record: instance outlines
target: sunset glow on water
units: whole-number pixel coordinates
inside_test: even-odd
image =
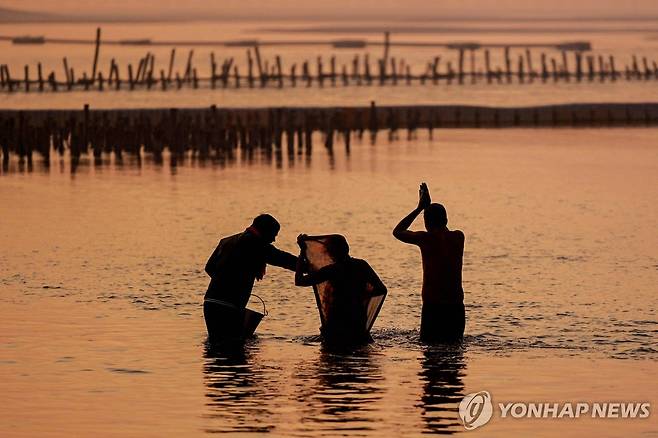
[[[227,159],[203,160],[188,153],[173,165],[167,150],[161,163],[144,151],[139,156],[104,153],[97,162],[88,154],[73,168],[70,153],[53,154],[47,167],[36,153],[31,166],[12,155],[0,174],[0,321],[0,435],[9,437],[249,435],[294,436],[417,436],[427,433],[473,433],[483,436],[651,436],[658,434],[656,368],[658,357],[658,233],[658,170],[657,127],[622,128],[446,129],[379,132],[375,142],[355,135],[348,151],[340,136],[329,150],[321,133],[313,133],[313,150],[239,150]],[[346,352],[329,351],[318,340],[320,321],[312,288],[294,286],[294,274],[271,265],[253,288],[269,312],[245,346],[229,353],[209,346],[202,310],[208,279],[203,267],[221,237],[243,231],[260,212],[272,213],[282,224],[275,246],[297,255],[296,235],[344,234],[353,256],[367,260],[389,290],[371,333],[374,343]],[[569,103],[656,103],[655,80],[621,80],[614,81],[502,83],[350,85],[212,89],[92,91],[0,92],[1,109],[123,108],[337,106],[456,104],[508,107]],[[422,275],[419,251],[393,238],[393,226],[418,203],[418,184],[424,181],[448,212],[448,227],[465,232],[463,283],[467,319],[464,340],[460,345],[429,345],[419,341]],[[653,33],[631,29],[656,27],[649,3],[637,2],[642,15],[627,21],[629,12],[604,2],[619,19],[548,20],[540,24],[558,29],[549,32],[509,31],[537,24],[500,20],[484,5],[481,20],[441,22],[440,26],[506,28],[506,32],[393,34],[393,40],[592,41],[594,53],[612,54],[628,62],[632,54],[658,60],[658,40]],[[153,38],[173,40],[283,39],[336,38],[328,32],[298,32],[302,27],[343,26],[430,26],[421,20],[366,19],[357,7],[352,21],[306,19],[292,13],[291,19],[101,24],[104,38]],[[649,403],[649,418],[535,418],[502,417],[500,403]],[[40,61],[46,70],[60,70],[63,55],[80,71],[89,70],[94,45],[16,45],[1,40],[2,60],[17,72]],[[0,35],[40,35],[92,39],[98,23],[10,23],[0,25]],[[106,71],[113,57],[124,66],[151,51],[163,66],[172,47],[102,46],[99,65]],[[459,407],[465,396],[487,390],[493,401],[492,420],[471,432]],[[333,50],[329,48],[285,47],[262,49],[269,62],[279,53],[288,65]],[[197,48],[194,54],[201,73],[206,75],[210,50],[245,65],[245,48]],[[419,71],[436,51],[392,48]],[[509,17],[528,16],[528,9],[508,0]],[[6,2],[1,7],[38,9],[40,2]],[[186,15],[204,11],[208,4],[192,1]],[[176,70],[183,70],[188,47],[180,48]],[[339,64],[351,62],[354,51],[337,52]],[[576,16],[587,16],[592,4],[574,8]],[[74,15],[75,1],[66,1],[60,10]],[[380,41],[381,32],[351,35]],[[124,5],[116,13],[147,13]],[[253,297],[248,307],[261,312],[262,304]],[[94,14],[94,7],[81,6],[79,14]],[[445,50],[443,61],[454,60],[455,51]],[[225,13],[243,11],[232,2]],[[372,48],[371,59],[381,56],[381,48]],[[457,14],[461,9],[451,3],[445,7]],[[424,229],[420,218],[411,229]],[[504,60],[493,51],[496,66]],[[421,1],[411,5],[422,13]]]

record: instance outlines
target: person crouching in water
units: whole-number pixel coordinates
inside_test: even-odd
[[[261,214],[254,219],[252,225],[242,232],[222,239],[210,257],[205,267],[205,271],[211,278],[204,300],[204,315],[210,342],[239,340],[243,339],[244,311],[250,297],[255,280],[260,280],[264,277],[267,264],[282,267],[291,271],[295,270],[298,257],[276,248],[273,244],[280,229],[280,225],[276,219],[268,214]]]
[[[346,347],[364,344],[371,341],[367,326],[367,294],[376,295],[386,294],[386,287],[369,264],[365,260],[349,257],[349,246],[345,238],[340,235],[331,235],[326,244],[328,253],[334,262],[314,272],[309,272],[303,253],[298,257],[294,283],[298,286],[313,286],[325,282],[330,282],[331,296],[327,297],[327,306],[321,304],[324,309],[324,319],[321,331],[322,339],[325,345],[337,347]],[[298,238],[299,245],[303,248],[302,241],[307,237],[301,234]]]

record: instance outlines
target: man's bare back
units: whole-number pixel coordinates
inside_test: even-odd
[[[423,183],[420,188],[418,207],[400,221],[393,231],[393,235],[400,241],[418,246],[421,250],[423,271],[421,337],[428,340],[458,340],[463,334],[465,319],[465,313],[463,304],[464,296],[462,285],[462,270],[465,234],[458,230],[452,231],[447,228],[447,213],[441,204],[432,204],[427,186]],[[421,212],[424,212],[426,231],[409,231],[408,229]]]
[[[420,247],[422,257],[423,273],[423,279],[422,298],[424,303],[463,303],[464,296],[462,286],[462,266],[464,243],[464,234],[460,231],[441,230],[441,231],[418,232],[416,245]]]

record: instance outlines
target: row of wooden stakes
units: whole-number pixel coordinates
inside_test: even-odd
[[[98,63],[101,42],[98,28],[92,69],[91,73],[83,72],[81,77],[77,77],[74,68],[69,65],[67,58],[63,58],[64,81],[58,80],[54,71],[45,75],[41,63],[37,64],[36,78],[30,75],[30,65],[24,65],[22,78],[13,77],[8,64],[0,64],[0,89],[9,92],[20,91],[98,90],[115,89],[180,89],[184,87],[198,88],[202,86],[217,87],[248,87],[316,85],[370,85],[374,83],[395,85],[399,83],[437,84],[441,81],[462,84],[468,81],[526,82],[535,79],[559,81],[608,80],[614,81],[621,78],[628,80],[641,80],[658,79],[658,64],[645,57],[633,56],[630,64],[620,71],[613,56],[595,55],[580,51],[573,51],[573,60],[569,59],[568,52],[563,50],[557,58],[541,52],[538,69],[533,63],[533,55],[530,48],[513,60],[510,47],[503,48],[504,66],[492,66],[490,49],[484,49],[484,69],[477,67],[476,52],[481,49],[459,47],[456,65],[449,61],[443,63],[440,55],[427,62],[422,73],[412,73],[412,66],[404,60],[389,56],[388,46],[385,47],[384,56],[377,60],[373,68],[368,54],[354,56],[350,66],[343,64],[339,70],[335,56],[330,56],[327,68],[321,55],[313,62],[293,63],[287,74],[284,70],[282,57],[277,55],[272,63],[263,59],[258,46],[246,51],[247,73],[242,75],[234,58],[225,59],[219,64],[214,52],[210,54],[210,76],[201,78],[194,64],[194,49],[188,51],[186,66],[182,74],[174,71],[176,49],[172,49],[167,68],[156,70],[155,55],[149,52],[140,61],[136,68],[128,64],[126,77],[121,76],[118,62],[113,58],[106,74],[99,70]]]
[[[654,126],[658,124],[658,104],[578,104],[515,108],[496,108],[458,105],[398,106],[377,107],[373,101],[370,106],[335,108],[331,107],[281,108],[227,108],[175,109],[91,110],[87,104],[82,110],[46,110],[20,111],[0,110],[0,148],[5,166],[12,154],[22,161],[32,162],[33,153],[38,153],[47,164],[52,153],[63,155],[67,150],[74,162],[82,155],[91,154],[98,160],[104,154],[111,153],[120,158],[124,153],[139,156],[150,153],[158,161],[166,149],[173,157],[182,157],[190,153],[203,159],[230,155],[236,150],[282,150],[284,143],[288,152],[312,152],[314,131],[322,133],[324,146],[331,150],[337,135],[342,135],[345,146],[349,151],[351,135],[363,136],[364,131],[370,131],[373,144],[378,130],[387,130],[391,133],[406,129],[410,136],[419,129],[428,129],[431,137],[434,128],[476,128],[620,126]]]

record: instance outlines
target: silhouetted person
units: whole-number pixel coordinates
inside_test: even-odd
[[[421,336],[421,340],[450,342],[460,340],[463,336],[465,322],[464,295],[462,285],[462,266],[464,246],[464,233],[458,230],[452,231],[447,228],[447,212],[441,204],[432,203],[427,185],[424,183],[420,186],[418,207],[400,221],[393,231],[393,235],[400,241],[418,246],[421,250],[423,270]],[[426,231],[409,231],[408,229],[421,211],[424,211],[424,219]]]
[[[323,340],[326,344],[337,346],[349,346],[367,343],[370,339],[367,327],[367,303],[371,295],[380,295],[386,293],[386,288],[375,272],[365,260],[349,257],[349,246],[345,238],[340,235],[332,235],[327,243],[327,250],[334,262],[314,272],[309,272],[302,253],[297,260],[297,266],[294,283],[298,286],[312,286],[326,281],[330,283],[332,287],[331,295],[321,331]],[[307,236],[299,235],[298,242],[302,246],[302,240]]]
[[[278,249],[272,245],[281,227],[276,219],[267,214],[261,214],[254,219],[252,225],[243,232],[221,239],[219,244],[210,257],[204,269],[211,278],[204,300],[204,317],[211,342],[224,339],[241,339],[244,316],[244,310],[250,297],[255,279],[261,280],[265,274],[267,264],[278,266],[294,271],[298,257]]]

